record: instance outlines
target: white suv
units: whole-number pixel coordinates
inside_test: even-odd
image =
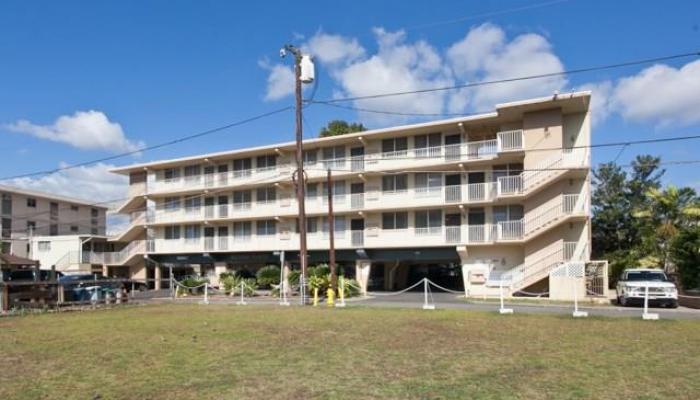
[[[652,269],[629,269],[624,271],[616,287],[618,304],[622,306],[626,306],[634,304],[643,304],[646,289],[648,286],[649,305],[655,304],[674,308],[678,307],[678,292],[675,284],[671,282],[663,271]]]

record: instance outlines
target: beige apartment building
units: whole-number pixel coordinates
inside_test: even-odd
[[[47,259],[42,264],[43,268],[51,267],[55,254],[62,253],[57,259],[63,257],[67,251],[67,237],[102,237],[105,242],[106,218],[107,208],[87,201],[33,190],[22,189],[0,184],[0,237],[3,253],[9,253],[38,260]],[[85,243],[78,242],[71,249],[77,252]]]
[[[588,262],[590,251],[590,92],[577,92],[497,105],[494,112],[304,141],[308,242],[310,265],[328,261],[329,242],[326,170],[332,170],[335,243],[338,261],[347,275],[354,275],[363,288],[393,290],[404,288],[425,276],[440,284],[465,291],[469,296],[496,295],[505,281],[508,294],[545,287],[552,272],[571,262]],[[293,268],[298,268],[299,248],[297,205],[292,174],[295,169],[295,144],[291,142],[134,165],[113,170],[130,178],[129,198],[118,211],[130,216],[131,225],[113,240],[124,244],[121,251],[104,256],[110,274],[140,278],[163,278],[169,269],[215,275],[228,269],[254,272],[258,267],[283,260]]]

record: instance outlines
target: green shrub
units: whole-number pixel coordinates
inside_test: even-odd
[[[241,289],[241,282],[243,282],[244,292],[244,296],[253,296],[257,288],[257,284],[255,278],[243,278],[234,273],[232,273],[221,278],[220,274],[220,284],[223,285],[226,294],[236,295],[240,295]]]
[[[262,288],[270,288],[274,285],[278,285],[280,282],[280,276],[281,270],[278,266],[274,265],[269,265],[262,268],[257,272],[256,276],[257,280],[257,284]]]

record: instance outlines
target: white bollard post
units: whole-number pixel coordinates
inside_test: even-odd
[[[432,310],[436,309],[434,304],[429,304],[428,301],[428,279],[424,277],[424,304],[422,308],[425,310]]]
[[[659,318],[659,314],[657,313],[649,313],[648,310],[648,301],[649,289],[648,285],[646,286],[645,286],[644,307],[643,316],[643,320],[658,320]]]
[[[575,280],[573,289],[574,299],[574,310],[572,316],[575,318],[583,318],[588,317],[588,312],[584,311],[579,311],[578,309],[577,288],[578,282],[576,281]]]
[[[287,290],[288,290],[285,279],[284,281],[283,279],[280,284],[280,296],[281,300],[279,304],[279,305],[284,306],[290,306],[290,303],[287,298]]]
[[[206,283],[204,286],[204,297],[203,304],[207,305],[209,304],[208,293],[208,286]]]
[[[247,303],[245,302],[244,295],[244,283],[241,279],[240,290],[240,301],[237,302],[238,305],[246,305]]]
[[[500,284],[499,282],[500,300],[500,306],[499,313],[502,314],[513,314],[513,309],[504,307],[504,303],[503,282],[503,278],[501,275]]]

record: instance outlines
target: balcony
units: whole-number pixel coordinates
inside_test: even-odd
[[[337,174],[370,171],[379,171],[429,166],[449,162],[460,162],[482,160],[495,158],[501,153],[523,150],[523,130],[512,130],[498,133],[495,139],[421,148],[415,148],[390,152],[380,152],[370,153],[363,156],[321,160],[317,163],[305,165],[308,178],[319,178],[325,176],[327,168],[333,169]],[[184,176],[167,180],[157,180],[148,184],[148,192],[153,194],[184,191],[192,191],[277,181],[282,178],[288,179],[295,168],[295,163],[284,163],[271,167],[213,173],[200,175]]]

